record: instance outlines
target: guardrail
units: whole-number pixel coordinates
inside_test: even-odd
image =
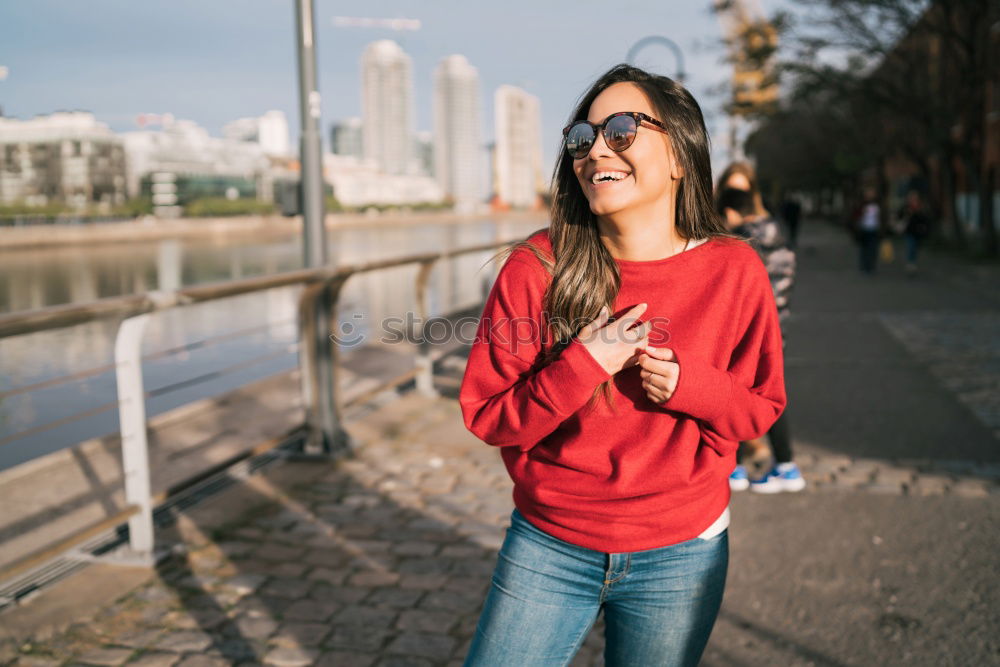
[[[294,318],[286,320],[269,321],[265,324],[242,328],[152,353],[143,355],[142,361],[147,362],[201,349],[249,334],[296,321]],[[145,391],[147,399],[156,397],[265,362],[285,353],[281,351],[243,360],[236,364],[177,382]],[[62,376],[0,392],[0,401],[8,398],[54,387],[89,378],[95,378],[116,368],[114,363],[92,367]],[[0,438],[0,448],[22,438],[116,409],[119,405],[116,400],[42,424],[34,426]],[[289,346],[297,350],[298,342]]]
[[[102,299],[88,303],[61,305],[30,311],[0,315],[0,338],[49,330],[109,318],[122,318],[115,340],[115,367],[118,401],[98,408],[98,412],[118,406],[126,506],[115,514],[1,568],[0,582],[38,567],[58,553],[74,547],[99,532],[128,519],[131,562],[154,562],[153,506],[187,484],[176,484],[169,492],[153,495],[151,489],[145,399],[149,394],[143,387],[143,361],[168,355],[170,351],[141,356],[141,343],[151,313],[284,286],[304,285],[298,304],[298,343],[300,375],[306,419],[304,426],[306,452],[335,455],[350,447],[350,437],[342,425],[344,403],[338,398],[339,348],[328,334],[331,322],[337,322],[339,298],[346,282],[354,275],[419,263],[414,289],[421,326],[414,368],[352,399],[351,404],[377,392],[413,380],[419,392],[433,393],[432,368],[434,359],[422,331],[428,317],[428,292],[431,273],[437,262],[462,255],[496,250],[516,241],[506,241],[332,268],[305,269],[266,276],[186,287],[173,291],[158,291]],[[42,383],[39,387],[97,374],[110,368],[106,365]],[[317,313],[329,312],[328,322],[318,322]],[[58,421],[90,416],[94,409]],[[15,438],[25,435],[21,432],[0,442],[0,447]],[[282,444],[280,440],[268,442],[268,449]],[[205,343],[201,341],[176,348],[183,349]],[[204,471],[191,478],[196,481],[206,476]],[[259,446],[249,452],[262,453]],[[24,391],[16,388],[8,394]]]

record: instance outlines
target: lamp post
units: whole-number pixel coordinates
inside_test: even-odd
[[[645,47],[652,44],[661,44],[666,46],[673,52],[675,59],[677,68],[675,78],[679,83],[683,84],[686,76],[683,53],[678,45],[672,40],[665,36],[653,35],[641,39],[630,48],[626,56],[626,62],[633,64],[636,56]]]
[[[323,188],[321,138],[319,130],[321,111],[321,100],[317,85],[315,46],[314,0],[296,0],[297,49],[298,53],[300,124],[300,155],[302,206],[304,229],[304,266],[309,267],[318,267],[326,264],[328,258],[323,221]]]
[[[299,314],[301,343],[300,362],[306,417],[306,438],[302,448],[306,455],[330,456],[349,445],[349,437],[340,424],[336,402],[336,386],[333,345],[338,344],[331,337],[332,307],[329,282],[306,287],[310,294]],[[314,0],[296,0],[297,51],[299,72],[301,207],[303,218],[303,243],[304,267],[312,268],[325,266],[329,262],[324,221],[324,200],[320,124],[321,108],[316,75]]]

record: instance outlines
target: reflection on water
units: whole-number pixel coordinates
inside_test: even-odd
[[[259,240],[225,240],[171,241],[0,252],[0,312],[18,311],[125,294],[269,274],[302,268],[300,237]],[[199,399],[296,367],[296,307],[300,289],[297,285],[155,313],[144,336],[143,356],[174,350],[144,362],[144,385],[155,394],[147,400],[147,417]],[[109,320],[0,340],[0,469],[118,430],[115,378],[111,368],[65,383],[51,383],[55,379],[112,364],[118,320]],[[474,222],[364,227],[329,231],[331,263],[338,265],[449,249],[522,237],[541,226],[537,221],[478,220]],[[360,274],[347,281],[338,310],[341,322],[352,322],[369,338],[377,334],[381,320],[415,311],[414,288],[417,266]],[[494,274],[483,264],[491,253],[477,253],[437,264],[431,278],[430,316],[478,303]],[[83,419],[67,419],[80,413],[89,413]]]

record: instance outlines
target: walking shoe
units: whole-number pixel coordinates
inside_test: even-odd
[[[749,486],[752,491],[760,493],[796,492],[804,489],[806,483],[797,465],[793,462],[788,462],[775,465],[767,474],[760,478],[749,481]]]
[[[748,474],[746,468],[742,465],[737,465],[729,477],[729,482],[731,490],[736,491],[746,490],[750,485]]]

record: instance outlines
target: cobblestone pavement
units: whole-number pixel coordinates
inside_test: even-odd
[[[771,495],[733,494],[730,573],[723,609],[703,661],[703,665],[891,665],[989,664],[1000,656],[995,537],[1000,519],[1000,470],[989,412],[975,408],[979,349],[973,345],[994,321],[970,308],[957,317],[935,315],[919,301],[906,313],[840,297],[834,290],[821,309],[800,318],[795,340],[806,340],[788,366],[794,396],[801,396],[793,425],[797,458],[809,483],[804,493]],[[453,394],[463,363],[453,359],[440,376],[444,396],[432,399],[411,392],[355,415],[347,426],[361,444],[355,457],[334,462],[287,462],[269,469],[183,515],[162,540],[180,546],[143,585],[66,628],[41,629],[31,638],[0,642],[0,665],[462,665],[512,509],[510,482],[498,454],[465,431]],[[896,398],[914,377],[938,384],[905,408],[917,425],[907,432],[895,413],[851,442],[841,436],[859,430],[843,416],[872,402],[865,358],[838,377],[827,373],[825,330],[850,306],[877,313],[838,339],[855,359],[873,343],[886,367],[874,372]],[[925,417],[981,419],[958,436],[976,439],[975,447],[920,436]],[[599,617],[572,666],[602,665],[603,620]],[[820,232],[811,237],[821,260],[830,260],[829,247],[845,250]],[[828,289],[819,260],[812,289]],[[878,288],[896,294],[886,279]],[[968,363],[951,363],[969,351]]]
[[[934,376],[972,410],[981,421],[992,429],[994,436],[1000,440],[1000,312],[970,312],[945,310],[913,313],[887,313],[882,315],[883,323],[912,354],[925,360]]]
[[[0,658],[18,665],[309,665],[460,665],[468,646],[511,511],[510,482],[496,452],[464,433],[455,401],[407,395],[352,424],[352,431],[370,437],[354,459],[330,463],[287,463],[262,475],[255,488],[238,488],[229,503],[246,509],[220,525],[199,523],[197,510],[179,532],[185,551],[166,560],[147,584],[57,636],[0,648]],[[847,490],[878,494],[997,494],[997,485],[975,486],[958,472],[923,472],[919,466],[903,467],[875,461],[806,456],[801,460],[810,484],[802,495],[832,498]],[[602,665],[603,622],[599,618],[573,665]]]
[[[834,455],[819,455],[806,453],[797,455],[796,459],[808,484],[804,492],[816,492],[850,490],[880,494],[911,495],[923,496],[949,494],[973,498],[1000,495],[1000,465],[958,460],[884,460]]]
[[[17,664],[176,665],[270,664],[275,665],[401,665],[460,664],[471,635],[510,511],[509,480],[494,451],[462,430],[456,402],[446,399],[426,399],[411,393],[351,424],[352,433],[365,441],[356,458],[329,463],[287,463],[264,473],[251,485],[236,489],[233,504],[247,510],[220,525],[201,525],[196,517],[179,528],[186,551],[165,561],[149,584],[102,610],[91,619],[45,641],[4,647],[0,656]]]

